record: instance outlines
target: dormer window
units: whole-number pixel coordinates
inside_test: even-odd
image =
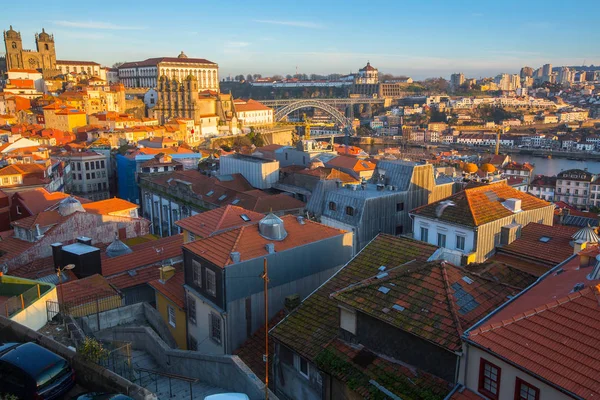
[[[356,334],[357,319],[356,318],[356,311],[352,310],[342,307],[340,307],[340,327],[341,329],[354,335]]]

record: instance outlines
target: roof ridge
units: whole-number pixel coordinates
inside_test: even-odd
[[[469,195],[471,189],[465,189],[464,191],[465,195],[465,199],[466,199],[471,216],[473,218],[474,224],[475,226],[479,226],[479,224],[476,217],[473,212],[473,207],[472,202]],[[472,188],[472,189],[476,189],[477,187],[476,188]]]
[[[455,303],[452,298],[452,294],[450,292],[450,286],[448,278],[447,269],[446,271],[447,265],[443,260],[440,264],[440,268],[442,272],[443,281],[447,299],[455,325],[458,336],[461,337],[464,331],[461,324],[457,314],[457,311],[455,307]]]
[[[512,324],[539,314],[545,311],[551,310],[564,304],[573,301],[582,297],[588,293],[592,293],[597,298],[600,304],[599,288],[596,286],[592,287],[588,286],[577,292],[571,293],[566,296],[553,301],[517,314],[512,317],[513,318],[506,319],[496,323],[490,323],[487,325],[480,327],[473,331],[469,332],[469,336],[474,336],[498,329]]]
[[[235,241],[231,249],[232,253],[236,249],[239,242],[244,231],[247,226],[253,226],[254,224],[252,225],[245,225],[238,228],[240,232],[238,233]],[[233,230],[232,231],[228,231],[228,232],[232,232]]]
[[[215,230],[218,230],[225,218],[225,217],[230,209],[231,209],[231,205],[229,204],[224,207],[220,217],[215,227]]]

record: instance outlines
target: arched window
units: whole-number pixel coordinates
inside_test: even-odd
[[[14,49],[18,48],[17,47],[17,46],[16,42],[12,42],[11,48],[12,47]]]
[[[49,45],[48,44],[44,44],[45,51],[46,49],[48,52],[49,48]]]

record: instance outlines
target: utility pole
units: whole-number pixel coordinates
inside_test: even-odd
[[[268,394],[269,388],[268,389],[269,383],[269,336],[268,300],[268,285],[269,281],[268,274],[268,266],[267,259],[265,256],[264,261],[264,269],[262,277],[264,281],[264,291],[265,313],[265,400],[268,400],[269,396]]]

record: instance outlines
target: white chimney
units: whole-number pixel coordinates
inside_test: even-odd
[[[240,262],[241,258],[241,254],[238,252],[231,252],[230,256],[233,263],[237,263]]]
[[[267,243],[265,246],[265,248],[268,253],[269,254],[273,254],[275,252],[274,245],[273,243]]]

